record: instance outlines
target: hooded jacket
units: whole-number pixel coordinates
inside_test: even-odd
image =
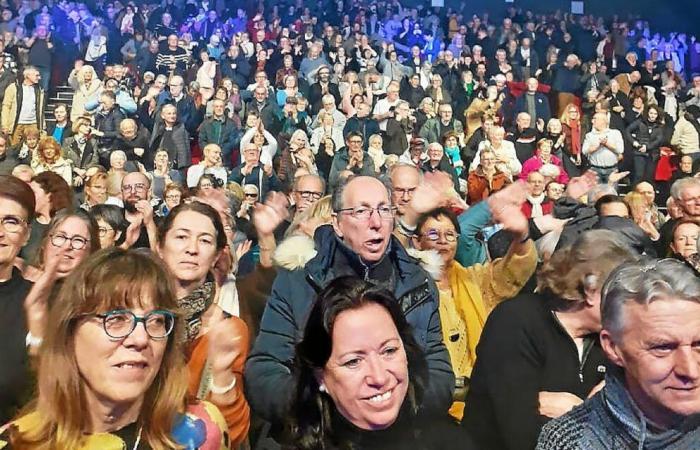
[[[451,404],[454,379],[447,350],[443,344],[438,308],[438,291],[430,277],[393,237],[385,257],[373,266],[366,266],[360,258],[337,238],[331,226],[321,226],[315,233],[314,246],[307,245],[311,242],[300,239],[299,259],[287,257],[285,267],[279,269],[263,315],[259,334],[245,368],[246,394],[253,411],[274,424],[284,423],[293,396],[294,386],[293,367],[296,344],[302,339],[307,318],[317,294],[334,279],[341,276],[354,275],[384,283],[393,291],[408,321],[412,325],[415,338],[424,351],[429,370],[429,381],[424,399],[423,409],[432,413],[444,414]],[[307,258],[310,253],[316,255],[307,262]]]

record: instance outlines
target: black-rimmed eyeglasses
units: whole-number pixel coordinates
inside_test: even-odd
[[[122,339],[128,337],[135,329],[139,322],[144,324],[145,330],[149,337],[153,339],[164,339],[172,332],[175,322],[175,314],[169,311],[163,310],[155,310],[148,313],[143,316],[138,316],[129,310],[113,310],[103,314],[94,314],[86,315],[101,319],[103,328],[105,332],[110,338],[117,339]]]

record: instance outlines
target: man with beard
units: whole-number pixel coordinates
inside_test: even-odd
[[[151,248],[154,252],[157,247],[157,228],[154,219],[153,208],[150,202],[150,180],[146,175],[140,172],[134,172],[126,175],[122,181],[121,188],[125,218],[129,223],[126,233],[125,245],[131,248]]]
[[[330,81],[330,67],[322,64],[317,71],[317,82],[310,86],[308,98],[314,116],[321,110],[323,97],[328,94],[332,95],[336,106],[340,104],[341,98],[338,85]]]

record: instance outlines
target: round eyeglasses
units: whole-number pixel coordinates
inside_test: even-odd
[[[128,337],[135,329],[139,322],[143,322],[147,335],[153,339],[164,339],[172,332],[175,322],[175,314],[169,311],[161,310],[154,310],[140,317],[129,310],[113,310],[103,314],[93,314],[92,316],[102,319],[102,325],[105,332],[110,338],[117,339],[122,339]]]

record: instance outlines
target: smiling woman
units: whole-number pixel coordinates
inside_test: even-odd
[[[222,449],[226,439],[222,416],[212,404],[188,403],[186,369],[180,346],[183,323],[176,317],[177,304],[169,275],[156,258],[143,252],[108,249],[91,256],[67,279],[51,309],[39,363],[37,398],[25,415],[10,423],[0,434],[0,448],[27,449],[51,448],[89,450],[111,448],[134,448],[169,449],[192,443],[197,448]]]
[[[423,354],[412,335],[410,327],[391,292],[355,277],[342,277],[335,280],[320,293],[307,322],[303,340],[297,346],[296,394],[292,414],[292,428],[297,449],[348,448],[414,449],[447,448],[456,441],[435,442],[435,429],[430,429],[425,418],[414,422],[427,381],[427,365]],[[446,432],[440,438],[447,438],[450,430],[431,424]],[[469,448],[462,439],[460,448]]]

